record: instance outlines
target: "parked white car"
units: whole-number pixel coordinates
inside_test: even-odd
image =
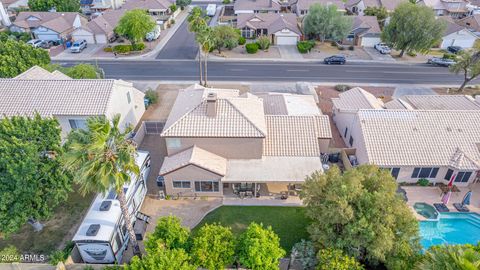
[[[375,45],[374,44],[374,48],[382,54],[388,54],[392,51],[391,50],[385,43],[379,43]]]
[[[29,40],[26,44],[30,45],[35,48],[40,48],[44,42],[43,40],[37,39],[32,39],[34,40]]]
[[[156,25],[153,31],[148,33],[147,33],[145,38],[146,40],[151,42],[152,41],[158,39],[161,33],[161,29],[159,25]]]
[[[87,48],[87,44],[86,40],[80,40],[82,41],[77,41],[73,43],[74,44],[70,47],[70,51],[73,53],[78,53],[82,51],[83,51],[83,49]]]
[[[215,16],[217,7],[216,4],[208,4],[206,8],[206,15],[211,17]]]

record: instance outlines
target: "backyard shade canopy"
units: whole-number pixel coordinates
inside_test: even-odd
[[[472,191],[468,191],[465,195],[462,201],[462,205],[470,205],[471,195],[472,195]]]

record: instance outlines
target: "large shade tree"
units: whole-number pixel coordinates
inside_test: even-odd
[[[154,30],[155,26],[155,23],[152,17],[148,15],[146,11],[141,9],[134,9],[125,12],[121,18],[116,28],[115,27],[115,32],[120,35],[125,37],[133,44],[140,42],[145,38],[146,34]]]
[[[15,232],[28,221],[34,222],[50,217],[55,206],[66,199],[71,187],[71,181],[64,173],[58,158],[62,154],[61,141],[61,132],[58,120],[51,118],[41,118],[38,114],[31,118],[17,116],[0,119],[0,234],[7,235]]]
[[[303,24],[304,31],[307,35],[320,38],[322,42],[328,39],[334,41],[340,40],[346,37],[351,30],[353,21],[350,17],[345,16],[338,11],[336,5],[323,5],[316,3],[310,6],[308,14],[305,18]]]
[[[129,265],[126,265],[124,269],[127,270],[195,270],[199,268],[191,263],[191,258],[189,254],[183,249],[170,249],[162,246],[158,246],[153,249],[147,251],[147,255],[140,258],[135,255]]]
[[[35,48],[20,41],[9,40],[4,41],[0,41],[0,78],[7,78],[14,77],[27,70],[35,65],[46,65],[50,63],[50,58],[48,53],[46,50],[39,48]]]
[[[434,246],[427,250],[422,258],[417,265],[415,269],[422,270],[436,270],[441,269],[464,270],[473,270],[480,269],[480,243],[475,246],[467,244],[468,245],[457,245],[449,246],[445,245],[441,246]]]
[[[48,11],[54,9],[58,12],[79,12],[80,10],[80,1],[76,0],[28,0],[28,5],[31,11]]]
[[[92,117],[87,120],[87,130],[75,130],[73,135],[69,136],[67,143],[67,150],[63,158],[64,167],[73,174],[73,179],[80,187],[79,191],[82,195],[91,192],[99,192],[106,193],[112,188],[116,191],[117,197],[129,236],[131,242],[134,249],[134,254],[139,255],[140,252],[131,221],[132,217],[128,209],[127,201],[123,186],[131,180],[130,175],[139,175],[139,167],[135,164],[136,150],[136,145],[134,141],[128,138],[128,134],[131,132],[132,128],[127,126],[123,132],[119,128],[120,115],[115,115],[111,122],[104,117]]]
[[[445,21],[436,19],[434,11],[429,7],[405,2],[398,6],[393,13],[389,22],[384,28],[381,37],[383,41],[400,51],[400,57],[402,57],[406,51],[426,52],[433,46],[439,42],[444,34],[446,29]]]
[[[234,261],[235,245],[234,236],[230,228],[215,224],[207,224],[200,228],[193,241],[192,249],[191,253],[194,260],[198,266],[211,270],[220,270],[224,269]]]
[[[420,247],[419,243],[418,224],[410,210],[403,200],[396,194],[397,184],[388,170],[379,169],[378,167],[364,165],[347,171],[342,174],[338,167],[333,167],[324,174],[315,173],[306,179],[301,196],[306,207],[306,214],[313,220],[308,229],[312,239],[319,248],[330,248],[342,250],[346,255],[351,256],[368,265],[386,264],[389,269],[411,269]]]

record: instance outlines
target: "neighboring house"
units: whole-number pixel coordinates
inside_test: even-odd
[[[480,133],[478,129],[480,122],[480,107],[469,96],[405,96],[400,99],[384,103],[369,93],[359,88],[355,88],[341,94],[338,99],[333,99],[333,119],[345,142],[350,148],[343,152],[344,160],[350,161],[354,164],[374,164],[384,168],[389,169],[398,182],[408,182],[412,183],[424,178],[436,183],[446,183],[455,176],[455,184],[461,186],[467,185],[478,179],[480,168]]]
[[[57,41],[62,40],[66,40],[70,38],[72,32],[86,23],[86,19],[80,16],[80,14],[73,12],[20,12],[10,27],[10,30],[14,32],[26,32],[31,33],[37,39]]]
[[[330,5],[334,5],[337,7],[338,11],[345,12],[345,5],[343,1],[339,0],[292,0],[290,3],[292,12],[296,13],[298,17],[299,16],[303,16],[307,14],[311,5],[313,4]]]
[[[86,118],[94,116],[104,116],[110,118],[117,114],[121,114],[120,126],[132,125],[136,126],[145,110],[143,93],[134,87],[131,83],[120,80],[92,79],[72,79],[58,71],[51,73],[39,67],[35,66],[16,77],[11,79],[0,79],[0,116],[8,116],[21,115],[31,116],[36,112],[45,117],[55,117],[60,123],[63,139],[73,129],[86,127]]]
[[[302,34],[298,26],[296,15],[291,13],[259,13],[255,14],[237,14],[237,28],[241,30],[242,36],[246,38],[253,38],[264,35],[270,37],[272,44],[281,45],[296,45]]]
[[[305,177],[317,171],[322,173],[321,153],[327,153],[332,135],[329,123],[328,116],[321,114],[312,96],[275,93],[269,93],[259,96],[248,93],[240,95],[239,90],[205,88],[196,84],[179,92],[161,135],[166,141],[168,156],[164,159],[159,175],[163,176],[166,193],[170,195],[189,196],[232,196],[238,185],[252,188],[254,195],[261,196],[269,196],[274,189],[286,192],[291,184],[300,184],[304,182]]]
[[[376,44],[381,43],[381,30],[376,17],[374,16],[362,16],[358,15],[356,16],[350,16],[354,18],[353,19],[352,31],[342,43],[347,44],[358,46],[368,47],[372,47]]]
[[[105,44],[114,40],[115,36],[114,30],[126,10],[122,8],[117,10],[110,10],[92,20],[85,25],[73,31],[72,36],[74,40],[80,40],[84,39],[87,40],[87,43],[98,44]]]
[[[398,5],[404,2],[407,2],[407,0],[349,0],[345,3],[345,7],[347,11],[353,14],[362,15],[364,15],[364,10],[368,7],[385,7],[388,13],[389,13],[393,12]]]
[[[234,10],[235,14],[254,13],[279,13],[282,7],[282,5],[276,0],[236,0],[234,4]]]
[[[119,9],[125,2],[125,0],[80,0],[80,5],[83,13],[88,15],[97,12],[103,12],[107,10],[114,9],[112,10]]]
[[[455,22],[458,24],[468,29],[472,32],[476,34],[480,33],[480,14],[473,14],[473,15],[466,17]]]
[[[468,1],[464,0],[419,0],[417,4],[427,6],[433,9],[437,17],[438,16],[449,16],[453,18],[462,18],[468,15],[469,11],[467,8]]]
[[[7,10],[9,10],[13,11],[19,9],[24,9],[28,8],[28,0],[2,0],[1,2]]]
[[[170,6],[175,3],[168,0],[130,0],[126,2],[123,8],[130,10],[133,9],[143,9],[147,11],[152,17],[157,18],[163,21],[169,19],[164,17],[171,14]]]
[[[465,27],[458,24],[454,22],[452,18],[448,17],[440,17],[439,19],[446,21],[447,25],[447,28],[441,42],[440,48],[445,49],[450,46],[458,46],[464,48],[473,48],[474,44],[478,37],[478,36]]]

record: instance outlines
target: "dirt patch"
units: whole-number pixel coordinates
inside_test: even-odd
[[[346,148],[346,145],[332,118],[332,112],[333,104],[331,100],[333,98],[337,98],[341,92],[335,90],[334,86],[318,86],[316,89],[319,98],[319,102],[318,106],[323,113],[329,116],[330,124],[332,132],[332,143],[331,143],[334,148]],[[366,87],[362,86],[362,90],[363,89],[386,102],[392,100],[392,96],[394,92],[395,88],[391,87],[372,87],[368,86]],[[352,84],[351,87],[355,87]]]
[[[253,59],[258,58],[274,58],[276,59],[281,58],[280,52],[279,52],[278,48],[274,47],[270,47],[269,49],[265,51],[261,50],[258,50],[258,52],[254,54],[249,54],[246,52],[245,45],[241,45],[231,50],[224,50],[220,53],[219,54],[216,50],[210,54],[217,57],[230,58],[249,58]]]
[[[347,59],[356,60],[372,60],[372,59],[365,50],[361,47],[355,46],[353,50],[348,50],[348,45],[346,50],[340,50],[336,47],[327,42],[322,44],[318,42],[314,48],[309,52],[311,53],[303,54],[303,58],[308,59],[323,59],[330,56],[335,55],[344,55]]]
[[[451,87],[433,88],[433,89],[437,94],[444,95],[469,95],[473,96],[480,95],[480,86],[476,86],[470,87],[468,86],[464,88],[462,92],[460,92],[458,91],[458,87]]]

